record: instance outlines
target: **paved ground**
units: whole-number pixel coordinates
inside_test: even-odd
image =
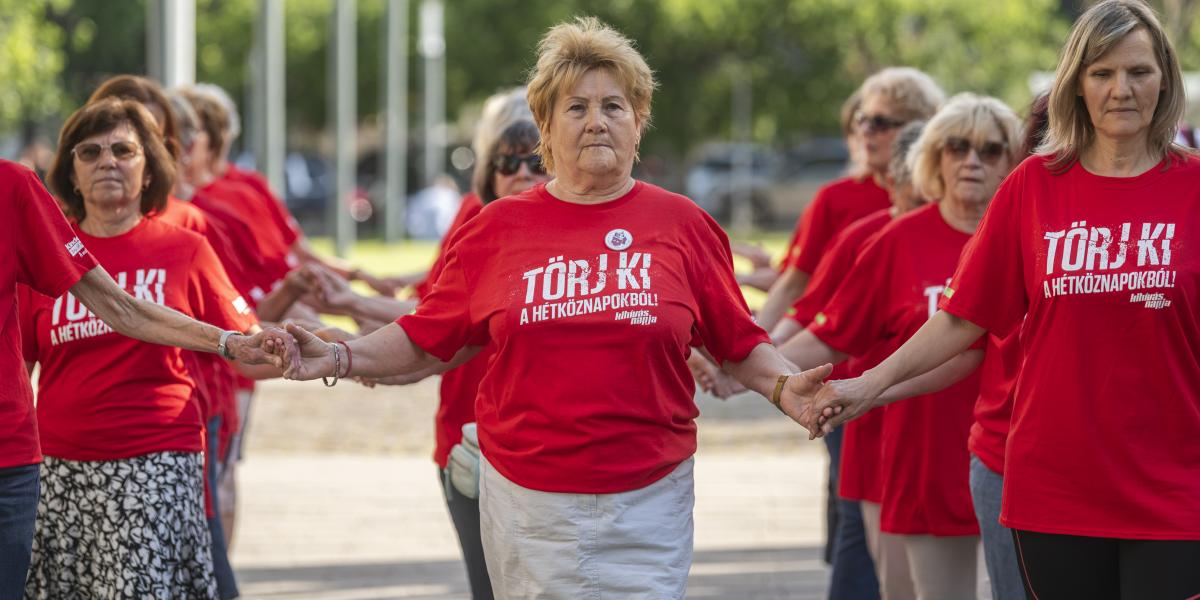
[[[436,384],[430,381],[410,388],[368,390],[344,384],[328,391],[318,385],[275,382],[264,385],[254,412],[246,461],[242,463],[239,531],[234,542],[234,560],[246,599],[374,600],[388,598],[454,599],[468,597],[455,539],[429,457]],[[689,583],[689,598],[823,598],[826,572],[817,549],[823,538],[821,514],[825,459],[821,445],[800,441],[798,431],[761,398],[746,396],[727,403],[701,397],[701,439],[696,468],[696,556]]]

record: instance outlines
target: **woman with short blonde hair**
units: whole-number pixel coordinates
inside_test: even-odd
[[[941,310],[899,350],[863,377],[827,385],[820,394],[813,413],[832,417],[829,427],[874,405],[881,390],[926,372],[975,343],[985,331],[1001,338],[1020,328],[1020,374],[1014,379],[1012,415],[1005,449],[1001,524],[1012,529],[1020,572],[1029,598],[1194,598],[1200,591],[1200,415],[1200,263],[1194,255],[1196,215],[1200,213],[1200,160],[1171,145],[1184,93],[1175,54],[1154,13],[1139,0],[1104,0],[1078,19],[1062,54],[1050,100],[1049,133],[1038,154],[1022,162],[1001,187],[939,304]],[[807,424],[816,431],[820,417]]]

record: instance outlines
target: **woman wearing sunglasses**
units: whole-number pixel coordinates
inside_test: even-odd
[[[930,317],[964,246],[976,229],[996,189],[1017,159],[1020,121],[1008,107],[996,99],[962,93],[948,101],[930,121],[909,153],[915,186],[934,202],[889,223],[867,246],[846,279],[808,328],[781,348],[781,352],[802,367],[841,362],[850,356],[882,356],[900,345]],[[881,565],[881,584],[888,596],[900,596],[906,584],[917,597],[974,597],[979,533],[968,484],[969,462],[967,441],[979,385],[976,374],[942,391],[888,406],[883,414],[880,460],[881,490],[879,525],[881,532],[902,538],[912,582],[890,580],[887,565]]]
[[[203,492],[203,417],[194,381],[178,348],[141,342],[118,334],[93,316],[74,294],[47,297],[22,288],[20,312],[26,362],[40,364],[37,416],[44,457],[41,469],[42,490],[26,597],[56,598],[80,595],[211,598],[216,592]],[[175,181],[175,167],[150,113],[135,101],[110,99],[94,102],[77,111],[65,124],[49,182],[74,225],[74,234],[131,295],[236,332],[258,329],[248,305],[233,288],[209,244],[198,235],[147,216],[162,208]]]

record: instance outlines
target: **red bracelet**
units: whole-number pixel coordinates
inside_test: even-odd
[[[352,369],[352,353],[347,343],[343,341],[338,341],[337,343],[342,345],[345,349],[347,354],[347,368],[345,373],[345,377],[349,377]]]

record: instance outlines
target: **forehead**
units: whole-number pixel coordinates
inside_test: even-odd
[[[625,91],[617,78],[608,68],[593,68],[582,74],[574,84],[564,89],[563,98],[568,99],[573,97],[590,98],[619,97],[626,98]]]
[[[83,138],[79,143],[111,143],[117,141],[139,141],[139,136],[129,122],[125,121],[120,123],[114,128],[106,132],[99,133]]]
[[[859,110],[863,113],[870,115],[880,115],[891,116],[897,112],[894,103],[888,98],[880,93],[872,93],[864,97]]]
[[[1092,63],[1087,67],[1106,66],[1116,64],[1143,63],[1158,64],[1153,39],[1145,27],[1138,27],[1117,41],[1111,46]]]

